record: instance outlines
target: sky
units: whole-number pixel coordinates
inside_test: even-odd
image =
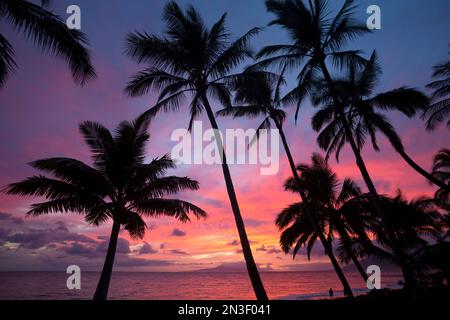
[[[1,31],[14,46],[19,69],[8,79],[6,86],[0,90],[0,187],[38,173],[26,165],[32,160],[60,156],[76,158],[90,163],[89,153],[78,132],[78,124],[85,120],[99,121],[112,130],[121,120],[131,120],[154,104],[158,93],[152,92],[140,98],[129,98],[122,93],[126,83],[134,73],[142,68],[124,54],[125,38],[128,32],[139,31],[161,34],[165,28],[160,18],[165,1],[149,0],[98,0],[62,0],[53,2],[52,10],[65,19],[67,5],[76,4],[81,7],[81,30],[88,35],[94,65],[98,74],[97,79],[80,88],[75,84],[64,61],[41,52],[6,22],[0,20]],[[208,218],[184,224],[169,218],[146,218],[149,228],[143,240],[131,240],[126,232],[120,232],[115,270],[144,271],[184,271],[215,268],[241,268],[243,259],[220,167],[219,165],[182,165],[170,173],[195,179],[200,183],[200,191],[182,193],[177,197],[193,202],[208,212]],[[367,19],[366,8],[373,3],[381,8],[381,29],[351,43],[347,48],[362,49],[367,57],[376,48],[384,72],[375,91],[380,92],[404,86],[422,89],[431,81],[432,66],[448,59],[450,21],[448,17],[450,2],[443,0],[422,1],[417,0],[376,1],[362,0],[355,17],[363,21]],[[101,270],[111,226],[110,222],[98,227],[89,226],[79,214],[57,214],[33,218],[25,216],[31,204],[43,199],[24,198],[0,194],[0,270],[65,270],[68,265],[77,264],[84,270]],[[280,168],[276,175],[262,176],[258,165],[231,165],[231,171],[243,217],[256,261],[261,270],[286,271],[327,269],[329,265],[321,247],[314,248],[311,262],[301,252],[296,259],[282,253],[278,246],[279,232],[274,224],[276,214],[289,204],[298,200],[296,196],[283,191],[283,183],[290,175],[284,152],[280,148]],[[369,171],[380,193],[394,194],[400,188],[409,199],[423,195],[431,196],[435,190],[397,155],[387,141],[379,136],[381,152],[375,152],[367,145],[363,153]],[[207,25],[211,25],[227,12],[227,27],[238,37],[254,26],[265,27],[272,17],[265,9],[263,1],[213,0],[177,1],[182,7],[190,3],[199,10]],[[440,148],[448,147],[449,133],[442,127],[432,133],[426,131],[421,119],[407,119],[400,114],[390,113],[388,117],[396,127],[410,156],[425,169],[430,169],[433,156]],[[321,152],[316,144],[316,133],[311,129],[310,120],[314,110],[307,100],[302,106],[299,119],[295,125],[292,107],[287,109],[286,133],[296,162],[309,162],[313,152]],[[174,129],[186,128],[189,120],[186,102],[177,114],[162,114],[149,126],[150,137],[147,153],[148,160],[168,153],[175,143],[169,139]],[[340,179],[351,177],[365,190],[351,152],[346,146],[338,163],[332,158],[330,163]],[[267,27],[251,43],[256,51],[266,44],[281,44],[289,41],[287,35],[277,27]],[[258,120],[235,120],[219,118],[220,128],[257,128]],[[295,85],[294,74],[288,76],[288,87]],[[330,1],[330,9],[336,8],[343,1]],[[205,128],[209,127],[206,117],[201,116]],[[218,110],[220,105],[213,101],[213,109]]]

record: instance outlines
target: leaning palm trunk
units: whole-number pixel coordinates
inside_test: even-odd
[[[376,211],[381,218],[385,227],[388,236],[393,245],[393,250],[399,262],[400,268],[401,268],[405,283],[405,287],[408,289],[415,290],[417,286],[417,283],[415,279],[410,265],[407,260],[407,256],[398,246],[398,240],[396,235],[391,226],[389,217],[384,213],[380,199],[373,182],[366,167],[363,159],[355,141],[354,141],[350,126],[346,118],[344,111],[336,93],[332,79],[324,61],[321,61],[321,69],[328,87],[334,103],[338,108],[339,117],[341,117],[346,136],[349,141],[356,160],[357,165],[369,190],[370,195]]]
[[[247,268],[248,273],[257,299],[260,300],[269,300],[262,282],[255,262],[252,253],[249,241],[246,232],[244,223],[238,203],[231,176],[224,151],[222,139],[218,131],[218,126],[206,95],[204,93],[201,97],[211,125],[214,130],[215,138],[221,158],[222,168],[227,190],[235,220]]]
[[[113,267],[116,249],[117,245],[118,237],[120,230],[120,223],[115,221],[113,225],[109,242],[106,259],[103,267],[99,282],[96,289],[93,300],[106,300],[111,276]]]
[[[415,161],[411,159],[407,153],[401,148],[394,147],[396,150],[405,161],[415,170],[429,181],[439,187],[445,190],[449,190],[450,192],[450,186],[449,186],[442,181],[438,179],[418,165]]]
[[[358,259],[355,253],[351,247],[351,241],[349,236],[347,232],[340,225],[338,232],[340,237],[341,237],[344,247],[345,251],[351,259],[357,270],[360,274],[365,283],[366,281],[367,283],[368,278],[367,274]]]
[[[308,210],[308,215],[314,227],[325,250],[325,251],[331,262],[335,271],[339,278],[343,286],[345,295],[349,297],[354,297],[350,286],[338,262],[333,253],[330,243],[326,240],[325,236],[321,231],[314,216]],[[296,181],[297,185],[301,186],[300,178],[296,169],[294,161],[282,127],[275,118],[273,119],[279,131],[280,136],[288,159],[293,176]],[[299,188],[300,196],[303,202],[306,198],[306,197],[303,191]]]
[[[353,263],[357,269],[362,278],[365,283],[367,283],[368,277],[365,271],[355,254],[350,249],[349,254],[351,258]]]

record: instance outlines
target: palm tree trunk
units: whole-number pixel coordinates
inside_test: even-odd
[[[342,226],[339,226],[339,228],[338,232],[343,242],[345,250],[350,257],[358,272],[359,272],[365,283],[367,283],[368,277],[366,272],[362,266],[350,245],[350,238],[346,230],[343,230]]]
[[[93,299],[96,300],[106,300],[113,266],[117,244],[119,232],[120,232],[120,222],[114,221],[109,242],[107,253],[105,261],[100,278],[99,282],[96,289]]]
[[[332,264],[334,269],[340,280],[343,286],[345,295],[349,297],[354,297],[350,286],[339,264],[334,255],[331,247],[327,241],[323,233],[320,229],[315,218],[309,211],[308,213],[309,218],[314,226],[316,231],[323,246]],[[273,119],[276,125],[284,147],[292,173],[298,185],[300,185],[300,178],[296,169],[294,161],[281,124],[275,119]],[[302,201],[305,201],[306,197],[303,191],[300,189],[299,191]]]
[[[221,156],[222,168],[227,190],[235,220],[247,268],[248,273],[256,296],[257,300],[268,300],[268,297],[262,282],[260,275],[253,257],[250,245],[245,228],[244,222],[240,210],[226,158],[223,146],[222,138],[218,132],[218,126],[208,100],[206,94],[202,94],[201,97],[207,113],[211,125],[215,132],[215,139]]]
[[[368,278],[367,274],[362,266],[360,262],[354,253],[352,251],[349,253],[353,263],[357,269],[365,283],[367,283]]]
[[[412,160],[409,156],[404,150],[403,148],[397,148],[394,146],[395,149],[406,162],[415,170],[424,177],[430,181],[430,182],[443,189],[446,190],[450,191],[450,186],[449,186],[442,181],[438,179],[418,165],[415,161]]]
[[[362,175],[366,185],[368,187],[371,198],[377,212],[382,219],[388,236],[393,246],[393,251],[399,260],[405,282],[405,287],[414,291],[417,287],[417,283],[414,277],[410,264],[408,263],[404,253],[398,246],[398,240],[390,222],[389,217],[385,214],[380,200],[374,184],[371,178],[358,148],[352,134],[349,123],[348,123],[341,103],[340,102],[336,93],[332,79],[329,73],[324,60],[321,60],[321,69],[328,87],[334,103],[338,109],[339,116],[342,118],[343,126],[347,137],[349,141],[356,160],[356,163]]]

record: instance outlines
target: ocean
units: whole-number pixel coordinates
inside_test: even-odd
[[[110,284],[108,299],[166,300],[212,300],[255,299],[247,273],[196,273],[192,272],[180,273],[134,272],[114,272]],[[81,290],[68,290],[66,284],[67,274],[62,272],[0,272],[0,299],[27,299],[38,300],[55,299],[59,300],[74,299],[91,299],[95,290],[99,276],[99,272],[83,272],[81,276]],[[315,272],[262,272],[261,276],[270,299],[280,299],[295,300],[328,298],[328,288],[333,288],[335,297],[342,296],[342,288],[336,275],[331,271],[317,271]],[[357,272],[347,272],[346,276],[355,294],[367,292],[365,284]],[[382,288],[396,288],[400,279],[400,275],[392,274],[386,274],[381,277]]]

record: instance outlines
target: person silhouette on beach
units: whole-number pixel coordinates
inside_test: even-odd
[[[331,287],[329,290],[329,297],[332,298],[333,298],[334,295],[333,290]]]

